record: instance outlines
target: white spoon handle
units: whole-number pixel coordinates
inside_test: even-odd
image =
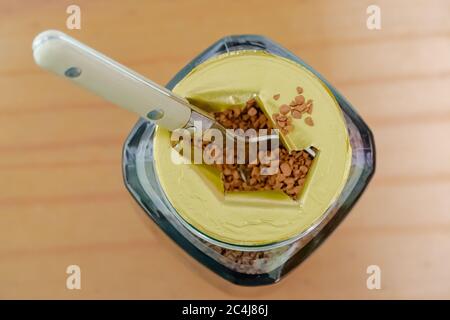
[[[187,101],[171,92],[98,52],[81,43],[61,32],[50,30],[38,35],[33,42],[33,53],[36,63],[43,68],[67,78],[115,104],[134,112],[147,119],[154,121],[158,124],[170,130],[174,130],[185,126],[189,120],[191,114],[191,110]]]

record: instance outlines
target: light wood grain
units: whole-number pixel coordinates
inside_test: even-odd
[[[82,30],[65,31],[66,7],[74,1],[22,1],[0,0],[0,266],[0,298],[294,298],[450,298],[450,89],[450,4],[447,0],[377,1],[382,11],[382,30],[370,32],[366,27],[366,8],[373,1],[136,1],[76,1],[82,10]],[[31,42],[36,33],[49,28],[61,29],[162,84],[203,49],[224,35],[251,33],[266,35],[299,55],[329,79],[355,106],[374,131],[378,154],[377,173],[369,188],[346,220],[320,249],[278,285],[261,288],[243,288],[229,284],[197,264],[156,229],[133,202],[123,185],[121,173],[121,150],[123,142],[136,120],[135,116],[38,69],[32,61]],[[65,289],[65,269],[71,263],[82,267],[82,291]],[[366,267],[375,263],[382,268],[382,290],[369,291],[366,287]]]

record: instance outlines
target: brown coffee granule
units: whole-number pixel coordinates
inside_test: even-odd
[[[280,167],[282,174],[286,176],[290,176],[292,172],[292,169],[289,163],[287,162],[285,162],[281,164]]]
[[[312,126],[314,125],[313,119],[310,117],[306,117],[305,120],[304,120],[307,125]]]
[[[282,105],[281,105],[279,109],[281,114],[285,115],[289,113],[290,111],[290,107],[288,105],[284,104]]]
[[[302,113],[300,111],[296,110],[292,110],[291,113],[293,118],[297,119],[301,119],[302,115]]]
[[[256,115],[258,113],[256,109],[253,107],[249,109],[247,113],[248,113],[248,115],[252,117]]]
[[[297,105],[302,105],[305,101],[305,99],[303,95],[299,95],[295,97],[295,101]]]
[[[280,94],[275,94],[273,97],[274,100],[278,100],[280,98]]]

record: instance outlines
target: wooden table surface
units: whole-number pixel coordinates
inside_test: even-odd
[[[136,1],[76,1],[81,8],[81,30],[66,30],[66,8],[75,1],[22,1],[0,0],[0,247],[0,298],[219,298],[293,298],[450,298],[450,4],[449,0],[375,1],[381,8],[382,30],[368,30],[366,9],[373,1],[346,0],[342,1]],[[224,35],[252,33],[265,35],[286,47],[315,67],[353,103],[374,132],[377,146],[377,172],[368,189],[346,220],[312,256],[279,284],[267,287],[249,288],[231,285],[198,264],[163,236],[137,207],[123,185],[121,169],[121,146],[137,117],[38,68],[32,60],[31,43],[36,33],[50,28],[60,29],[100,50],[133,69],[163,84],[198,53]],[[82,290],[66,290],[66,267],[72,264],[81,266]],[[380,266],[382,273],[381,290],[368,290],[366,268],[372,264]]]

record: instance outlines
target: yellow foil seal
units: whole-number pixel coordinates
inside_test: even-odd
[[[340,107],[327,87],[314,75],[304,67],[287,59],[259,51],[237,51],[211,58],[194,69],[172,89],[177,94],[185,97],[199,107],[209,112],[220,111],[230,107],[243,106],[252,96],[257,98],[268,118],[277,111],[281,104],[289,104],[295,95],[298,85],[304,89],[303,96],[314,101],[313,117],[315,126],[307,126],[303,119],[293,119],[294,131],[283,137],[284,145],[290,150],[302,150],[311,146],[318,150],[298,202],[279,191],[240,192],[224,193],[219,172],[209,165],[175,164],[171,159],[170,132],[158,126],[154,139],[154,158],[156,171],[161,185],[167,197],[182,218],[199,231],[212,238],[227,243],[246,246],[271,244],[292,238],[306,230],[322,217],[340,194],[347,179],[351,163],[351,150],[346,126]],[[277,102],[273,98],[273,94],[281,94]]]

